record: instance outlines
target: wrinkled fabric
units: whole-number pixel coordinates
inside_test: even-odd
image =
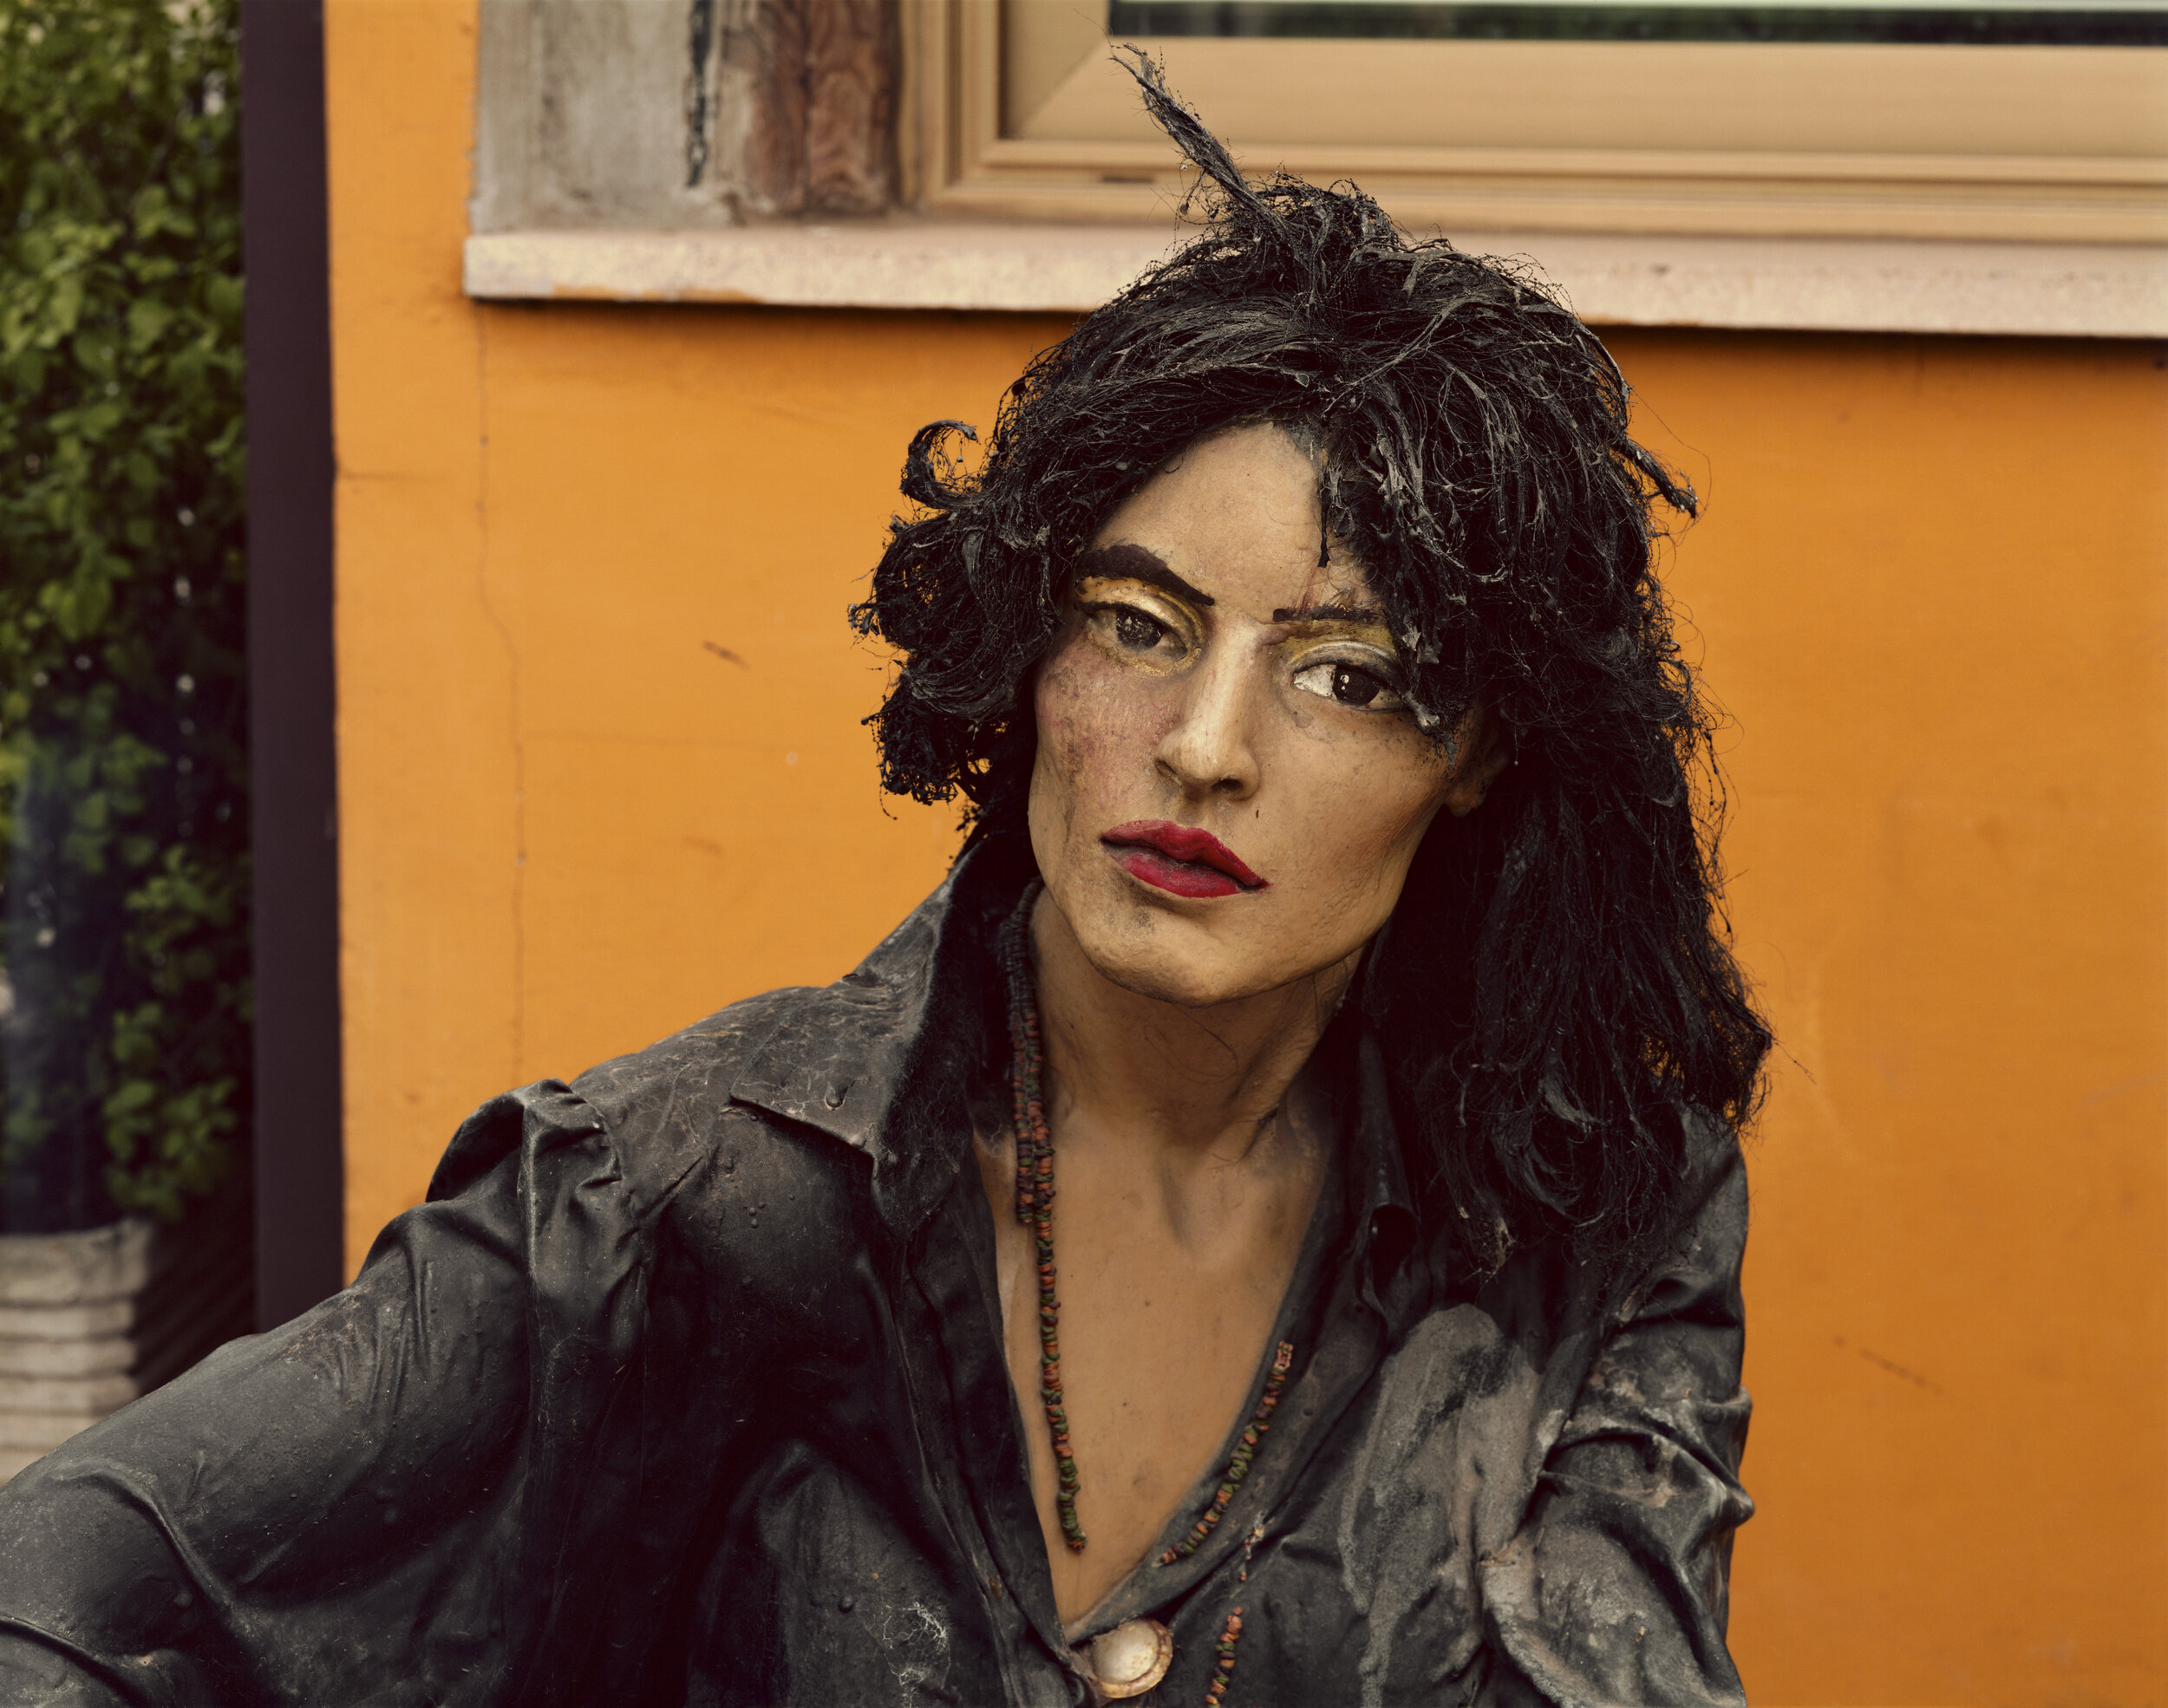
[[[970,1156],[970,1107],[1001,1061],[989,944],[1022,879],[982,850],[846,980],[746,1001],[635,1056],[492,1100],[460,1127],[422,1205],[385,1230],[353,1287],[278,1332],[242,1340],[64,1446],[0,1491],[0,1700],[29,1705],[1073,1705],[1091,1696],[1055,1606],[998,1322],[990,1213]],[[1218,1462],[1139,1567],[1071,1637],[1146,1613],[1172,1630],[1173,1666],[1147,1702],[1201,1704],[1228,1613],[1244,1612],[1229,1705],[1738,1704],[1744,1698],[1723,1641],[1730,1535],[1752,1509],[1736,1478],[1748,1411],[1739,1379],[1746,1189],[1735,1144],[1714,1122],[1692,1123],[1703,1162],[1697,1209],[1668,1260],[1623,1294],[1533,1256],[1459,1289],[1433,1281],[1420,1245],[1375,1049],[1354,1037],[1338,1079],[1345,1145],[1274,1334],[1298,1350],[1274,1424],[1223,1521],[1192,1557],[1156,1563],[1211,1497]]]

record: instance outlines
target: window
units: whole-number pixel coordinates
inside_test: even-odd
[[[2103,3],[1736,6],[1362,0],[903,0],[904,151],[908,199],[931,212],[1109,221],[1160,220],[1183,180],[1106,48],[1110,35],[1163,56],[1172,82],[1255,173],[1283,165],[1309,178],[1355,177],[1407,223],[1479,229],[2014,239],[2125,244],[2168,240],[2168,11]]]

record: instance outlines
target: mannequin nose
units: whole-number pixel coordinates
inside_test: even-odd
[[[1252,685],[1235,660],[1210,660],[1190,678],[1178,720],[1161,740],[1153,758],[1159,771],[1191,797],[1246,798],[1258,785],[1258,764],[1251,737]]]

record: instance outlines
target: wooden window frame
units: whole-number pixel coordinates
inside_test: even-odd
[[[2070,244],[2168,243],[2168,49],[1490,42],[1420,44],[1460,53],[1464,102],[1533,87],[1620,90],[1616,130],[1623,141],[1635,127],[1630,102],[1678,86],[1708,88],[1758,76],[1804,111],[1833,90],[1854,119],[1840,147],[1641,148],[1280,141],[1225,127],[1237,153],[1253,172],[1283,166],[1315,180],[1354,178],[1407,224],[1464,231],[1655,232],[1760,237],[1961,238]],[[1018,134],[1003,124],[1003,0],[901,0],[899,155],[905,202],[931,215],[1129,223],[1164,222],[1185,181],[1166,144],[1148,135]],[[2069,114],[2071,127],[2111,145],[2080,152],[1988,153],[1979,140],[2015,101],[2033,115]],[[1872,147],[1876,111],[1915,146],[1888,150]],[[1199,37],[1155,44],[1196,61]],[[2101,127],[2102,106],[2145,118]],[[1949,147],[1917,147],[1939,125],[1954,140]],[[1258,47],[1209,41],[1203,49]],[[1771,83],[1779,64],[1791,87]]]

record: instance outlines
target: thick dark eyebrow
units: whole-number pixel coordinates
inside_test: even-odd
[[[1213,597],[1202,592],[1172,570],[1157,554],[1137,544],[1125,543],[1098,548],[1086,553],[1078,562],[1075,577],[1122,578],[1145,582],[1202,609],[1215,604]]]
[[[1374,608],[1348,605],[1326,604],[1297,610],[1277,609],[1272,615],[1273,623],[1277,623],[1343,621],[1368,624],[1382,625],[1385,621],[1384,613]]]

